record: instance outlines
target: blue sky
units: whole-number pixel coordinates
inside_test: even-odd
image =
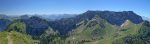
[[[118,11],[133,11],[139,15],[143,16],[150,17],[150,0],[0,0],[0,14],[15,15],[31,14],[77,14],[82,13],[88,10],[103,10]]]

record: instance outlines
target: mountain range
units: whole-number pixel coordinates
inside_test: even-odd
[[[76,15],[64,15],[55,17],[50,15],[48,16],[32,15],[34,16],[26,15],[18,16],[14,17],[10,17],[5,15],[0,15],[0,40],[1,38],[0,43],[3,44],[13,43],[14,44],[150,44],[150,25],[149,21],[143,20],[143,18],[132,11],[122,11],[118,12],[112,11],[94,11],[90,10],[83,13]]]
[[[143,16],[142,15],[143,20],[145,20],[150,21],[150,18]]]

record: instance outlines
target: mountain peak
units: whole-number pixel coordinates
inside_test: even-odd
[[[89,11],[91,10],[88,11],[82,14],[86,15],[85,16],[90,18],[90,19],[94,17],[95,15],[99,15],[101,18],[106,20],[110,23],[114,25],[118,25],[119,26],[127,20],[129,20],[136,24],[141,23],[143,21],[142,17],[138,15],[132,11],[122,11],[118,12],[112,11]]]

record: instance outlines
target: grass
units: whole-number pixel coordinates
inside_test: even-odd
[[[7,33],[8,32],[0,32],[0,44],[8,44]]]
[[[13,31],[12,32],[11,30],[10,35],[13,41],[13,44],[33,44],[34,41],[32,40],[31,36],[23,34]]]
[[[105,21],[97,21],[97,20],[95,21],[99,23],[90,27],[85,27],[90,24],[91,21],[89,21],[86,25],[82,25],[78,27],[78,28],[73,31],[72,35],[68,38],[66,39],[68,40],[76,42],[75,41],[89,40],[91,42],[84,42],[84,44],[94,44],[92,43],[97,44],[111,44],[115,43],[122,44],[124,43],[123,38],[129,35],[137,35],[139,30],[140,30],[140,29],[142,25],[142,23],[138,24],[135,24],[130,21],[128,21],[125,23],[126,25],[122,27],[120,26],[115,26],[110,24]],[[101,37],[102,35],[103,39],[97,39],[95,40],[94,38],[94,40],[91,38],[97,37]],[[97,34],[90,34],[96,32],[99,31],[101,31],[97,33],[98,35],[99,36],[94,36]],[[102,28],[101,25],[107,26],[105,28],[101,29]],[[98,31],[93,31],[96,30]],[[74,38],[76,39],[71,39]],[[95,42],[97,43],[94,43]]]
[[[7,36],[11,36],[10,37],[12,40],[13,44],[34,44],[34,42],[31,37],[31,36],[24,34],[14,31],[9,32],[3,31],[5,32],[0,32],[0,44],[8,44],[8,40]]]
[[[8,25],[7,31],[13,31],[13,30],[18,32],[25,33],[26,33],[26,24],[20,20],[16,21],[9,26]]]

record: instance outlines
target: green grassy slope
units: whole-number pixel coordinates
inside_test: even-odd
[[[0,44],[8,44],[7,33],[8,32],[0,32]]]
[[[13,41],[13,44],[33,44],[34,43],[31,37],[31,36],[24,34],[19,33],[14,31],[12,31],[11,30],[10,35]]]
[[[137,28],[137,33],[130,35],[117,39],[116,38],[116,42],[115,40],[113,44],[126,44],[124,43],[129,44],[150,44],[150,34],[149,36],[150,31],[150,27],[146,26],[146,24],[147,26],[149,22],[144,22],[140,24],[142,25],[141,26],[138,30]],[[119,42],[118,43],[118,41],[119,41]]]
[[[0,41],[2,41],[1,44],[13,43],[14,44],[33,44],[34,42],[31,36],[27,34],[26,33],[26,24],[20,20],[17,20],[15,21],[10,25],[8,27],[4,32],[0,32],[0,36],[3,36],[1,37],[0,38],[2,39]],[[9,40],[10,39],[12,40]],[[10,41],[11,41],[11,42],[10,43]]]
[[[128,20],[121,25],[122,26],[117,26],[109,24],[108,22],[96,16],[96,17],[91,20],[89,20],[87,24],[81,23],[83,22],[79,23],[82,24],[77,28],[71,32],[70,31],[70,35],[67,39],[68,42],[69,40],[71,44],[75,43],[88,44],[124,44],[127,42],[123,40],[125,39],[125,38],[132,35],[137,35],[135,36],[139,35],[139,32],[139,31],[143,31],[144,30],[143,27],[144,26],[143,23],[137,24],[135,24]],[[150,29],[150,28],[145,29],[148,30]],[[143,34],[140,35],[141,37]]]
[[[72,32],[71,33],[69,38],[67,38],[68,41],[80,43],[87,43],[85,44],[92,42],[97,42],[98,44],[99,40],[109,39],[109,37],[111,37],[113,33],[117,32],[116,31],[114,27],[112,27],[114,26],[108,23],[108,22],[103,19],[99,18],[101,17],[95,16],[96,17],[91,20],[89,20],[87,24],[82,23],[84,24],[82,24]]]
[[[26,33],[26,24],[20,20],[16,20],[18,21],[14,21],[11,25],[9,25],[6,31],[10,32],[11,31],[16,31],[22,33]]]
[[[9,32],[0,32],[0,44],[7,44],[11,42],[9,41],[13,41],[10,43],[15,44],[34,44],[34,42],[31,37],[31,36],[17,32],[13,31]],[[10,38],[8,38],[9,35]]]

